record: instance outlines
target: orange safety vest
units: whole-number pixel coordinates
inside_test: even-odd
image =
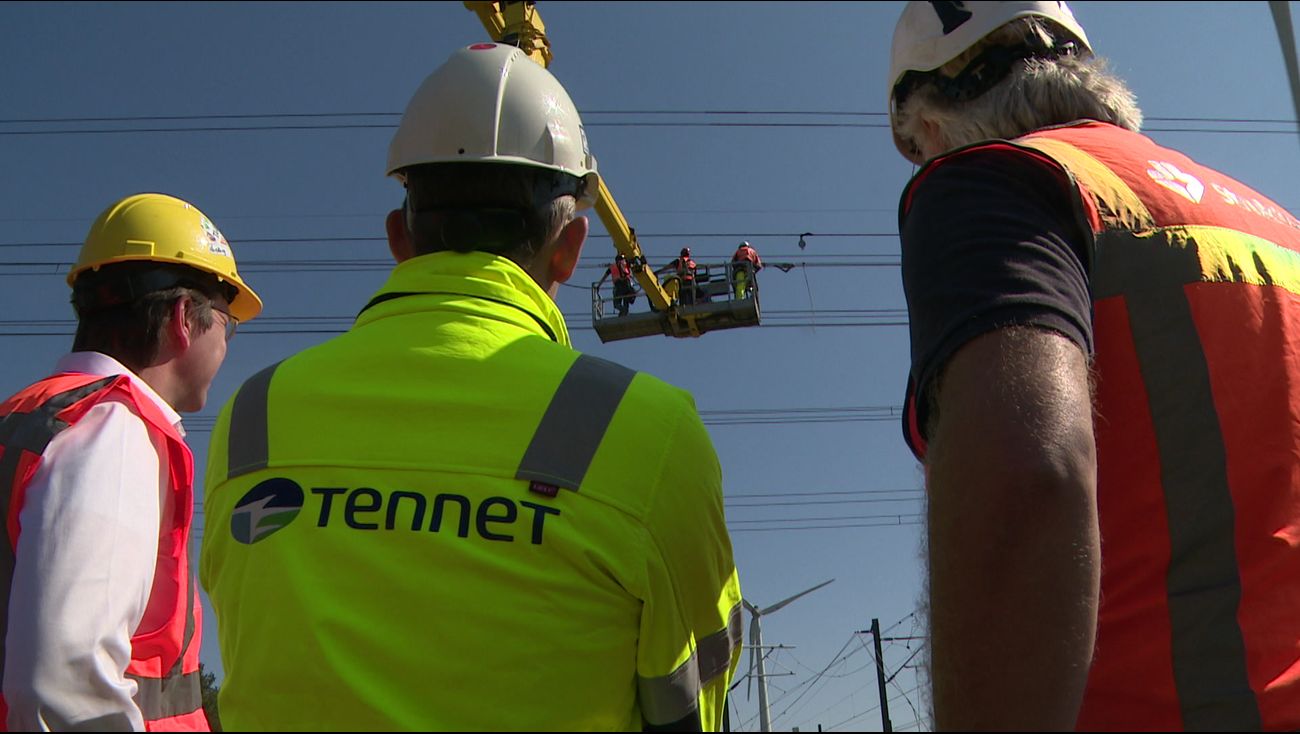
[[[1082,730],[1300,729],[1300,396],[1300,221],[1257,191],[1138,134],[1104,123],[1084,122],[1034,132],[1015,141],[977,143],[980,150],[1017,150],[1069,175],[1082,230],[1093,236],[1090,287],[1093,305],[1098,504],[1102,544],[1102,573],[1097,642],[1078,726]],[[910,440],[919,453],[925,452],[910,405]],[[962,151],[933,161],[916,181]]]
[[[107,377],[77,373],[61,373],[35,383],[0,404],[0,505],[3,509],[5,542],[0,543],[0,567],[11,581],[20,529],[19,519],[28,485],[49,442],[59,433],[77,422],[94,406],[113,394],[126,396],[154,438],[166,438],[171,492],[175,493],[175,513],[160,537],[154,594],[149,601],[150,610],[162,609],[168,621],[158,629],[131,637],[131,659],[125,674],[139,685],[135,699],[143,715],[147,731],[209,731],[202,705],[199,669],[201,638],[201,608],[198,603],[196,579],[191,575],[189,542],[193,510],[193,460],[190,450],[153,401],[137,389],[126,375]],[[0,590],[0,646],[6,634],[10,587],[7,582]],[[9,709],[0,695],[0,730]],[[167,598],[158,598],[159,589],[168,589]],[[170,584],[158,584],[158,576],[172,580]]]
[[[753,264],[755,271],[762,268],[761,260],[753,248],[742,246],[733,254],[732,262],[742,262],[747,261]]]
[[[697,265],[693,258],[687,257],[680,257],[673,262],[676,272],[683,281],[690,282],[694,280],[696,273]]]
[[[615,281],[624,280],[629,280],[631,277],[631,271],[630,267],[626,261],[616,261],[610,264],[609,272],[611,276]]]

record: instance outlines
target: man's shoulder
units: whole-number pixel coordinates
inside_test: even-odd
[[[919,170],[914,179],[914,186],[934,177],[941,172],[946,176],[985,177],[1027,169],[1060,171],[1063,167],[1051,157],[1023,143],[1023,138],[1014,141],[1002,140],[988,140],[959,148],[930,160]]]
[[[564,380],[584,381],[590,384],[576,390],[593,396],[600,388],[596,385],[611,386],[622,394],[618,398],[616,413],[626,419],[634,421],[638,428],[637,433],[644,436],[667,435],[675,431],[683,422],[696,423],[700,421],[694,399],[690,392],[646,372],[638,371],[616,362],[579,352],[565,371]]]
[[[170,425],[157,406],[153,405],[152,396],[136,389],[127,374],[107,375],[76,372],[57,372],[33,382],[0,402],[0,416],[28,413],[37,410],[56,413],[66,420],[75,423],[89,411],[98,408],[98,413],[110,415],[113,420],[141,421]]]
[[[253,385],[261,384],[273,377],[280,385],[286,380],[303,381],[310,384],[318,373],[336,371],[331,365],[337,366],[338,360],[343,351],[351,349],[346,339],[350,332],[345,332],[320,343],[295,352],[277,361],[255,367],[241,383],[239,388],[231,398],[232,402],[237,397],[239,392]]]
[[[900,215],[904,221],[920,202],[932,203],[949,212],[968,209],[984,212],[992,201],[1000,208],[1009,206],[1027,196],[1035,198],[1047,195],[1068,197],[1071,190],[1069,174],[1060,162],[1042,152],[1004,140],[982,141],[956,150],[927,162],[917,173],[904,190],[900,202]]]
[[[148,420],[142,413],[141,406],[127,394],[115,390],[105,395],[79,415],[77,419],[53,436],[47,447],[53,447],[57,438],[63,444],[77,447],[76,451],[80,454],[92,453],[97,457],[117,452],[137,458],[140,451],[158,452],[164,440],[157,432],[153,421]]]

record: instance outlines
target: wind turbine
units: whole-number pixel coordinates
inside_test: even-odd
[[[1294,34],[1289,2],[1273,0],[1269,3],[1281,44],[1284,61],[1292,94],[1293,103],[1298,117],[1300,119],[1300,64],[1297,60],[1296,40]]]
[[[750,634],[750,683],[752,684],[755,674],[758,679],[759,697],[760,731],[771,732],[764,658],[762,649],[761,617],[775,612],[801,597],[832,583],[835,579],[830,579],[769,606],[762,608],[756,607],[747,600],[742,599],[743,606],[751,613]]]

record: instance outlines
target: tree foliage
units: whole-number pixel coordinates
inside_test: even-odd
[[[220,720],[218,706],[218,697],[219,687],[216,683],[216,674],[207,671],[201,661],[199,671],[203,709],[212,731],[217,732],[223,731]]]

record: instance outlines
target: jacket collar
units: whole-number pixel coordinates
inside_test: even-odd
[[[439,252],[410,259],[397,265],[385,283],[358,317],[356,324],[361,326],[383,317],[412,310],[408,296],[432,295],[441,296],[461,296],[493,302],[511,307],[507,309],[493,309],[492,317],[506,320],[547,337],[565,346],[571,346],[566,323],[555,301],[517,264],[505,257],[481,252],[462,253]]]

